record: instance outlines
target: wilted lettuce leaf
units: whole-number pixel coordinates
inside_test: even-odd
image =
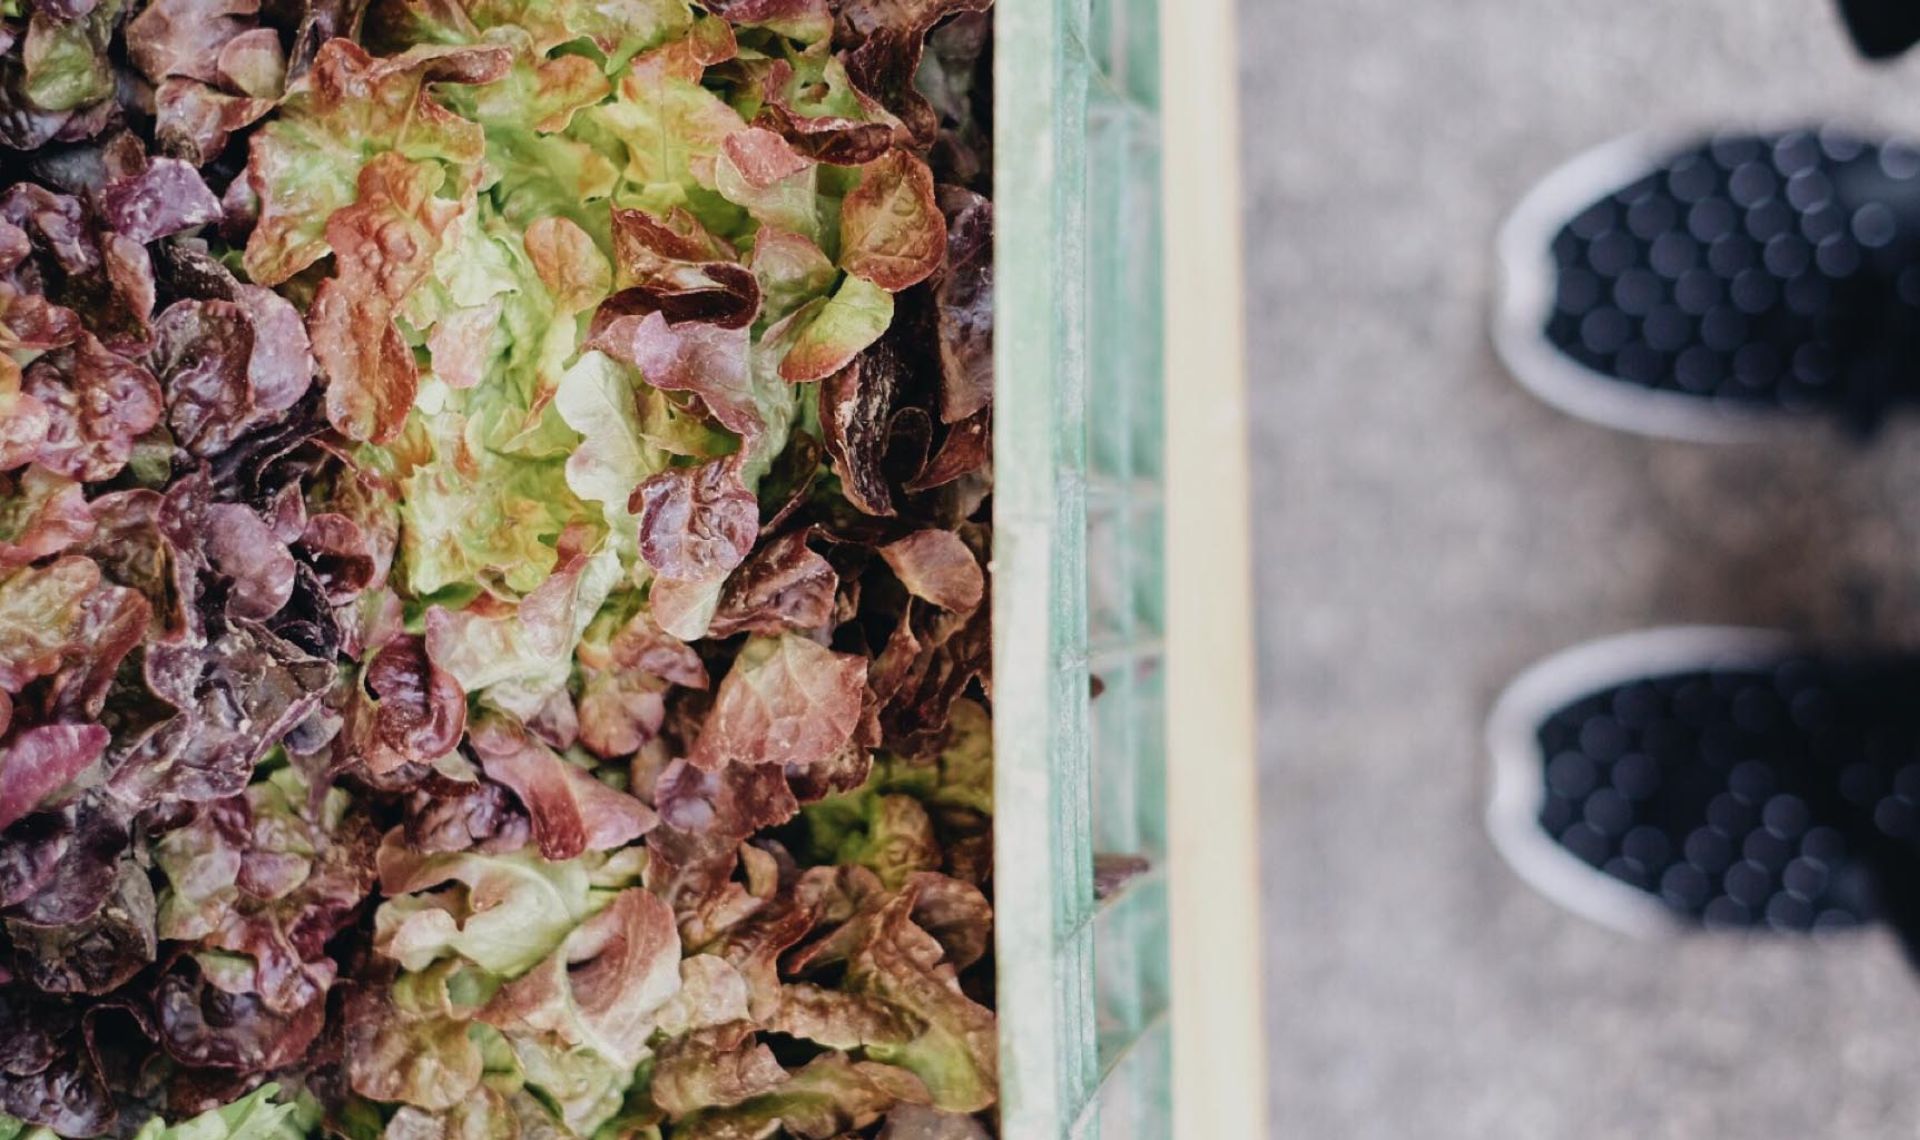
[[[992,397],[993,219],[991,202],[970,192],[950,187],[941,189],[940,202],[948,220],[947,265],[936,286],[941,372],[941,417],[950,424],[968,419],[986,408]]]

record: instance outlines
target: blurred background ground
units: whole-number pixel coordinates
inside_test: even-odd
[[[1486,341],[1492,234],[1508,203],[1565,156],[1633,128],[1736,121],[1782,124],[1829,116],[1920,132],[1920,59],[1876,69],[1852,57],[1833,14],[1819,0],[1446,0],[1242,0],[1259,586],[1262,600],[1263,798],[1273,1106],[1277,1135],[1321,1138],[1910,1137],[1920,1125],[1920,984],[1882,934],[1804,943],[1713,939],[1637,945],[1563,913],[1519,884],[1483,838],[1481,719],[1504,681],[1532,659],[1588,637],[1656,624],[1696,621],[1779,625],[1831,641],[1920,642],[1920,425],[1892,432],[1864,453],[1823,435],[1787,447],[1715,450],[1639,441],[1572,421],[1535,402],[1500,372]]]

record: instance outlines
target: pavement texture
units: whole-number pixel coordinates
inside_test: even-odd
[[[1865,451],[1818,431],[1783,446],[1720,448],[1646,442],[1580,424],[1537,403],[1501,372],[1487,343],[1492,235],[1509,202],[1565,157],[1631,129],[1723,123],[1791,124],[1827,117],[1920,133],[1920,59],[1880,69],[1854,59],[1831,12],[1814,0],[1446,0],[1243,0],[1243,37],[1258,582],[1261,593],[1264,864],[1274,1132],[1310,1138],[1769,1138],[1914,1136],[1920,1128],[1920,980],[1880,932],[1806,941],[1713,937],[1635,943],[1567,915],[1520,883],[1493,852],[1479,819],[1486,788],[1481,720],[1507,678],[1535,658],[1593,636],[1681,621],[1783,626],[1828,643],[1920,644],[1920,427],[1894,429]]]

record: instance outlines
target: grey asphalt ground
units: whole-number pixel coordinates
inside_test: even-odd
[[[1264,862],[1275,1134],[1311,1138],[1872,1138],[1920,1134],[1920,984],[1884,934],[1807,942],[1707,938],[1636,944],[1563,913],[1515,880],[1483,837],[1481,719],[1505,680],[1534,658],[1590,637],[1649,625],[1703,621],[1785,626],[1827,641],[1920,643],[1920,427],[1893,431],[1867,452],[1820,433],[1781,447],[1716,449],[1639,441],[1575,422],[1535,402],[1501,372],[1486,342],[1492,235],[1507,204],[1566,155],[1634,128],[1734,121],[1789,124],[1827,115],[1920,131],[1920,60],[1881,69],[1854,60],[1830,11],[1816,0],[1443,0],[1242,0],[1262,674]]]

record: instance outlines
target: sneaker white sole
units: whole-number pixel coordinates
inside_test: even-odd
[[[1485,821],[1494,846],[1519,877],[1542,894],[1584,918],[1634,937],[1655,937],[1678,932],[1685,926],[1665,903],[1594,868],[1557,844],[1540,825],[1539,814],[1545,800],[1544,761],[1538,738],[1538,727],[1550,716],[1592,693],[1639,679],[1706,670],[1761,668],[1791,654],[1796,643],[1785,633],[1751,628],[1697,626],[1654,629],[1591,641],[1553,655],[1526,670],[1508,686],[1495,705],[1487,723],[1486,738],[1492,764],[1492,788]]]
[[[1545,330],[1555,307],[1557,270],[1551,247],[1558,232],[1582,210],[1635,181],[1703,135],[1660,132],[1630,135],[1583,153],[1552,172],[1527,193],[1502,226],[1496,243],[1500,275],[1492,332],[1494,348],[1510,374],[1541,400],[1571,415],[1610,428],[1658,438],[1703,443],[1759,442],[1805,426],[1806,417],[1776,410],[1716,402],[1710,398],[1644,388],[1593,370],[1565,355],[1547,339]]]

